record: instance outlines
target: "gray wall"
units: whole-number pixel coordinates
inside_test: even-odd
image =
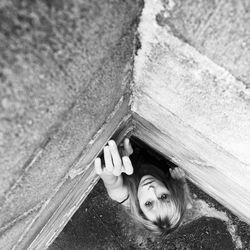
[[[11,1],[1,1],[0,8],[0,171],[0,205],[1,209],[0,218],[0,249],[8,249],[21,237],[22,233],[36,216],[41,207],[51,194],[62,181],[74,161],[97,132],[122,96],[130,91],[124,79],[131,73],[130,69],[133,61],[134,42],[137,17],[140,13],[141,5],[138,1],[93,1],[79,0],[45,1],[16,0]]]

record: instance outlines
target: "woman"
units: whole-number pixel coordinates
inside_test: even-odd
[[[100,157],[95,159],[95,168],[96,172],[102,179],[109,195],[112,199],[120,203],[128,208],[132,217],[139,223],[156,234],[169,233],[180,225],[187,206],[190,200],[189,191],[185,179],[185,173],[179,168],[170,168],[169,171],[170,174],[166,174],[159,168],[155,164],[139,162],[140,167],[133,168],[131,161],[129,157],[133,152],[132,147],[128,138],[125,138],[123,145],[123,150],[124,156],[121,158],[116,144],[113,140],[109,141],[107,146],[104,147],[104,165],[102,166]]]

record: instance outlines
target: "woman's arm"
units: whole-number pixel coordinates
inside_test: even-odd
[[[104,160],[105,164],[102,166],[100,158],[96,158],[95,163],[95,167],[96,173],[100,176],[103,181],[109,195],[112,199],[121,202],[128,197],[128,190],[123,181],[122,173],[125,173],[129,175],[133,174],[133,167],[131,162],[128,156],[133,152],[129,139],[126,138],[124,141],[124,151],[126,155],[121,158],[115,141],[111,140],[109,141],[107,146],[104,147]]]

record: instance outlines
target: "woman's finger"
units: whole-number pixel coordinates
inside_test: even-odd
[[[182,178],[185,177],[185,173],[183,169],[179,168],[178,167],[180,177]]]
[[[181,178],[182,176],[182,172],[180,168],[178,167],[179,168],[175,168],[175,172],[176,176]]]
[[[128,175],[132,175],[134,170],[130,159],[128,156],[124,156],[122,159],[124,168],[124,172]]]
[[[109,146],[105,146],[104,149],[104,156],[105,166],[108,171],[112,172],[114,167],[113,166],[111,155],[110,151]]]
[[[133,149],[129,139],[127,138],[125,138],[124,143],[124,148],[127,156],[129,156],[133,153]]]
[[[102,171],[101,163],[101,159],[99,157],[97,158],[96,158],[94,162],[95,170],[96,174],[101,175]]]
[[[176,178],[177,176],[176,175],[176,171],[174,167],[174,169],[170,168],[169,170],[172,177],[172,178]]]
[[[170,173],[172,177],[173,178],[177,179],[181,179],[185,177],[185,172],[180,168],[173,168],[175,169],[170,169]]]
[[[113,172],[114,175],[120,175],[121,173],[122,163],[118,150],[117,146],[115,142],[116,141],[111,140],[108,142],[111,155],[113,162],[114,167]]]
[[[112,172],[114,176],[120,176],[122,172],[122,168],[114,168],[113,172]]]

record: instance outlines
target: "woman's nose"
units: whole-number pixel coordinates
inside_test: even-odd
[[[150,184],[149,189],[153,194],[155,197],[159,199],[160,195],[161,197],[161,192],[155,187],[152,185],[151,186]]]
[[[154,186],[150,185],[149,188],[149,190],[156,198],[157,196],[156,190]]]

